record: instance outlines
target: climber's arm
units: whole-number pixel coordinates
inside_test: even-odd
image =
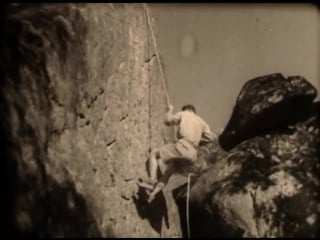
[[[215,134],[213,134],[208,124],[204,122],[204,130],[203,130],[201,142],[207,143],[212,141],[215,136]]]
[[[164,123],[169,126],[174,125],[178,125],[180,121],[181,117],[181,113],[179,112],[175,114],[173,114],[173,106],[170,106],[168,111],[165,116]]]

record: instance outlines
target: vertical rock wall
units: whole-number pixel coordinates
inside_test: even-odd
[[[29,236],[55,236],[152,237],[167,236],[180,236],[178,214],[170,191],[165,191],[165,198],[155,209],[147,209],[149,215],[141,214],[147,207],[132,199],[138,177],[147,175],[145,163],[149,155],[150,148],[169,140],[173,133],[162,124],[163,115],[166,110],[166,103],[147,23],[145,10],[141,4],[32,4],[4,8],[2,48],[1,73],[2,77],[1,98],[2,131],[6,137],[4,143],[6,200],[12,207],[4,206],[7,210],[4,217],[16,233]]]

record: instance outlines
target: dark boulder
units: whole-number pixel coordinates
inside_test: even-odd
[[[300,76],[292,76],[285,78],[281,73],[277,73],[254,78],[248,81],[241,90],[236,102],[232,115],[228,123],[223,132],[219,137],[219,141],[221,145],[225,150],[229,150],[243,141],[256,136],[267,133],[272,130],[277,130],[302,120],[306,117],[310,109],[311,104],[317,95],[317,90],[304,78]]]
[[[266,134],[249,139],[239,144],[227,153],[216,149],[212,152],[208,151],[207,159],[211,166],[200,175],[193,178],[191,182],[190,197],[190,206],[189,210],[191,237],[320,237],[320,230],[320,158],[320,138],[319,103],[315,103],[308,106],[309,111],[304,120],[285,129],[273,131]],[[182,228],[185,237],[187,233],[186,216],[186,199],[187,193],[186,184],[177,189],[173,193],[180,211]],[[211,156],[217,159],[209,160]]]

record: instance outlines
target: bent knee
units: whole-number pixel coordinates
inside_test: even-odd
[[[155,149],[151,150],[151,155],[158,159],[159,157],[160,159],[160,151],[158,149]]]

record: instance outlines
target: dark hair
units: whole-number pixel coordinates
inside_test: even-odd
[[[194,106],[190,104],[186,105],[185,104],[182,108],[182,111],[189,110],[194,112],[195,114],[196,112],[196,110]]]

